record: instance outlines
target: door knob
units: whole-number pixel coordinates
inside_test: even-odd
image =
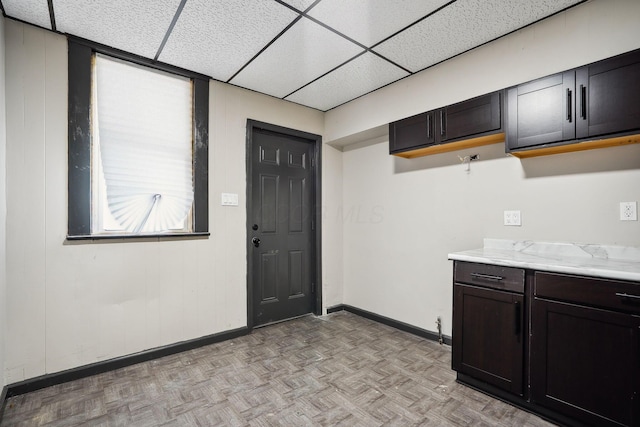
[[[259,247],[260,246],[260,242],[261,242],[259,238],[255,237],[253,237],[252,242],[255,247]]]

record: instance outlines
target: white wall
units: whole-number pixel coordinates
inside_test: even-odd
[[[6,136],[5,93],[5,53],[4,18],[0,16],[0,389],[6,384],[4,365],[5,367],[5,347],[7,319],[6,314],[6,209]]]
[[[502,144],[408,160],[389,156],[387,139],[383,138],[346,147],[343,156],[343,210],[349,213],[343,222],[344,284],[344,303],[434,331],[436,316],[442,316],[444,333],[451,334],[452,263],[446,259],[449,252],[481,247],[483,237],[615,244],[640,247],[640,222],[622,222],[618,220],[618,202],[640,200],[640,145],[622,147],[520,160],[505,156]],[[353,137],[394,120],[640,47],[640,3],[636,0],[593,0],[328,112],[325,116],[325,138],[327,142]],[[521,209],[523,227],[506,227],[502,225],[503,210]],[[470,173],[465,171],[457,156],[480,153],[480,160],[471,164]]]
[[[210,238],[195,240],[104,242],[69,243],[65,241],[67,214],[67,47],[65,37],[7,19],[5,23],[6,51],[7,148],[7,315],[10,320],[6,342],[6,376],[9,383],[181,341],[246,326],[246,254],[245,169],[246,119],[250,118],[318,134],[323,134],[323,114],[317,111],[216,82],[210,83]],[[222,207],[219,202],[221,192],[239,193],[240,207]],[[336,167],[324,162],[329,170]]]

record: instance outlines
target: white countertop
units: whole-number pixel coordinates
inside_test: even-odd
[[[523,268],[545,271],[640,282],[640,248],[587,244],[518,241],[498,239],[484,239],[484,248],[452,253],[448,255],[449,260],[454,260]]]

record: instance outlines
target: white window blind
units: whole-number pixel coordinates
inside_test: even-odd
[[[191,227],[190,215],[193,204],[192,84],[189,79],[146,68],[96,54],[93,68],[94,74],[92,92],[93,172],[92,187],[92,233],[122,232],[129,233],[189,232]]]

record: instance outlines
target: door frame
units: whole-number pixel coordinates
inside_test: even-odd
[[[253,206],[252,162],[253,136],[255,130],[264,130],[281,134],[287,137],[303,138],[313,145],[312,151],[313,157],[311,165],[314,182],[313,188],[314,192],[312,211],[313,215],[312,220],[315,224],[314,243],[314,267],[315,273],[312,279],[315,285],[315,295],[312,313],[316,315],[322,315],[322,253],[321,249],[322,225],[321,159],[322,145],[322,136],[306,132],[258,121],[251,119],[247,119],[246,144],[246,183],[247,187],[246,198],[246,224],[245,233],[247,256],[247,327],[250,332],[254,328],[253,309],[253,269],[252,244],[249,237],[252,224],[251,217]]]

